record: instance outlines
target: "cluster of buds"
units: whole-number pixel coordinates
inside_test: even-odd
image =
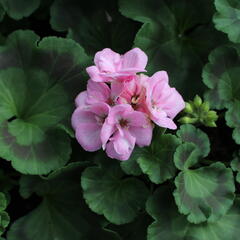
[[[186,102],[185,109],[183,110],[184,114],[185,115],[178,120],[178,121],[183,124],[185,123],[191,124],[195,124],[199,123],[205,125],[203,126],[212,127],[216,127],[216,122],[218,118],[216,111],[210,110],[209,102],[205,101],[202,101],[202,100],[197,94],[192,101]]]

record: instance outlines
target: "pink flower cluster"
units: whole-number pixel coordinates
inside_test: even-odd
[[[143,74],[136,74],[140,72],[146,72],[147,57],[145,53],[138,48],[134,48],[123,55],[116,53],[110,49],[106,48],[96,53],[94,60],[95,65],[87,68],[86,70],[90,77],[87,86],[87,90],[78,95],[75,102],[77,107],[72,116],[72,125],[75,130],[77,140],[84,149],[88,151],[95,151],[103,147],[109,157],[121,160],[127,160],[130,156],[136,144],[141,147],[148,146],[151,142],[154,123],[162,128],[177,129],[172,119],[184,108],[185,104],[181,96],[175,89],[169,86],[168,76],[165,71],[156,72],[153,76],[149,77]]]

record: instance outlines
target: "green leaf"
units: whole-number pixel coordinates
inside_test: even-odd
[[[1,212],[0,213],[0,235],[2,235],[8,226],[10,222],[10,218],[7,212],[3,211]]]
[[[198,225],[191,225],[191,228],[188,233],[189,239],[200,240],[206,239],[217,240],[237,240],[239,237],[240,231],[239,226],[240,216],[240,212],[239,208],[240,200],[238,199],[237,199],[231,209],[221,218],[216,222],[214,223],[206,223]]]
[[[205,94],[205,99],[210,102],[211,108],[222,109],[227,106],[227,102],[236,98],[239,99],[239,94],[237,94],[240,88],[238,79],[236,73],[237,75],[239,71],[240,59],[240,50],[238,45],[229,45],[223,46],[217,48],[210,53],[209,58],[209,62],[204,68],[202,73],[203,81],[208,88],[211,88]]]
[[[163,186],[160,186],[155,192],[153,196],[148,199],[147,204],[147,210],[149,214],[153,217],[155,221],[148,227],[148,240],[192,240],[203,240],[207,239],[216,240],[234,240],[238,239],[240,232],[238,225],[240,220],[239,199],[235,200],[235,203],[227,213],[217,221],[213,223],[208,222],[196,225],[190,223],[185,219],[183,215],[179,214],[173,201],[171,197],[171,189],[167,189]]]
[[[194,144],[190,142],[186,142],[177,147],[176,151],[174,154],[174,162],[176,166],[179,170],[186,170],[194,165],[198,162],[200,155],[201,157],[201,152],[200,152],[198,147]]]
[[[240,144],[240,101],[235,100],[231,105],[230,105],[228,110],[225,115],[226,122],[229,127],[234,128],[233,133],[233,138],[237,144]]]
[[[106,219],[115,224],[122,224],[131,222],[137,215],[140,209],[144,206],[146,199],[148,195],[148,191],[144,183],[137,179],[133,177],[125,178],[121,179],[124,175],[119,166],[120,165],[116,163],[108,166],[109,167],[90,167],[85,170],[82,175],[81,183],[83,190],[83,195],[87,203],[91,210],[99,214],[103,214],[106,218]]]
[[[203,167],[193,170],[187,169],[182,172],[176,177],[175,181],[176,189],[174,192],[175,201],[178,206],[180,213],[187,215],[187,219],[191,222],[197,224],[206,221],[213,222],[217,221],[220,217],[224,216],[229,209],[233,205],[235,187],[234,183],[233,176],[231,169],[226,168],[224,164],[218,162],[211,165],[207,167]]]
[[[6,209],[8,203],[6,197],[4,193],[0,192],[0,212]]]
[[[106,47],[122,53],[128,50],[131,48],[137,27],[135,23],[119,14],[115,1],[98,1],[90,0],[87,2],[80,2],[77,0],[55,0],[51,8],[51,24],[53,28],[58,31],[68,31],[68,37],[69,37],[80,43],[89,54],[94,54],[98,51]]]
[[[24,216],[13,223],[8,233],[8,240],[19,240],[19,238],[26,240],[51,240],[55,239],[64,240],[93,240],[97,237],[102,240],[106,239],[115,240],[120,240],[115,233],[103,229],[99,220],[87,207],[84,202],[79,184],[82,167],[82,163],[73,163],[65,167],[50,174],[47,178],[43,178],[35,176],[23,176],[21,180],[20,190],[24,195],[26,197],[35,192],[38,195],[43,198],[41,204],[35,209],[25,216]]]
[[[164,186],[160,186],[148,200],[146,204],[146,209],[149,215],[153,217],[154,221],[148,228],[148,234],[147,239],[150,240],[160,240],[158,239],[165,240],[183,240],[186,233],[187,228],[190,223],[188,223],[184,216],[179,214],[175,204],[172,197],[172,188]]]
[[[177,136],[182,139],[183,142],[188,142],[193,143],[198,147],[202,157],[206,157],[209,154],[210,150],[210,143],[207,134],[190,124],[183,124],[185,125],[181,125],[180,129],[177,132]]]
[[[24,17],[28,17],[30,15],[38,8],[40,4],[40,0],[0,0],[0,2],[7,13],[8,15],[16,20],[18,20]]]
[[[69,159],[71,151],[70,142],[66,129],[70,128],[70,117],[74,107],[74,98],[85,86],[85,67],[89,64],[89,59],[79,45],[70,39],[64,39],[53,37],[44,38],[39,43],[39,37],[31,31],[17,31],[8,36],[7,45],[0,47],[0,58],[3,59],[0,63],[0,85],[1,89],[0,98],[0,112],[1,116],[0,135],[0,156],[11,161],[14,168],[23,173],[32,174],[45,174],[66,164]]]
[[[125,173],[129,175],[140,176],[142,173],[142,171],[137,162],[137,159],[141,156],[142,150],[141,148],[135,147],[135,148],[129,159],[126,161],[121,161],[120,165],[122,169]]]
[[[173,160],[173,156],[175,151],[177,147],[181,143],[179,139],[175,136],[170,134],[165,134],[156,139],[152,142],[151,146],[139,149],[139,151],[136,157],[140,167],[143,173],[147,174],[150,180],[154,183],[158,184],[163,182],[174,177],[176,172],[176,169]]]
[[[201,79],[201,73],[202,67],[206,60],[209,51],[215,47],[218,42],[222,42],[222,35],[216,31],[210,23],[214,7],[209,1],[203,0],[195,2],[191,2],[187,0],[177,1],[161,0],[163,1],[147,0],[134,0],[130,1],[126,0],[120,0],[120,11],[126,16],[143,23],[142,27],[137,34],[135,40],[135,45],[145,51],[149,58],[149,63],[147,69],[150,74],[160,70],[166,70],[170,77],[171,84],[177,88],[186,99],[191,98],[196,94],[201,94],[204,88]],[[194,72],[194,80],[191,74]]]
[[[240,43],[240,31],[239,27],[240,21],[240,2],[237,0],[215,0],[215,6],[217,10],[217,12],[214,16],[213,20],[215,24],[216,29],[217,29],[227,34],[229,38],[232,42],[239,43]]]
[[[240,152],[236,153],[238,154],[234,154],[234,157],[232,161],[231,162],[231,166],[232,170],[237,172],[236,179],[236,181],[240,183]]]

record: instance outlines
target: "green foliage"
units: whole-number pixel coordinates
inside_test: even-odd
[[[224,216],[233,203],[234,197],[235,188],[231,169],[227,169],[222,163],[214,163],[209,166],[191,170],[192,169],[184,169],[184,171],[179,173],[175,180],[176,189],[174,192],[174,197],[180,213],[188,215],[187,219],[191,222],[197,224],[205,221],[214,222],[222,216]]]
[[[149,57],[149,63],[148,72],[152,73],[163,69],[168,71],[171,82],[186,98],[193,97],[196,93],[201,94],[204,88],[200,76],[201,69],[210,50],[214,48],[216,42],[221,42],[222,36],[214,31],[213,26],[208,24],[211,18],[214,8],[213,4],[207,0],[195,1],[190,1],[186,0],[180,1],[173,1],[165,0],[161,1],[149,0],[134,0],[130,1],[126,0],[120,0],[120,11],[126,16],[143,23],[143,24],[135,39],[135,46],[139,47],[145,51]],[[207,34],[208,38],[204,38]],[[192,75],[194,72],[194,78]]]
[[[75,95],[73,88],[77,86],[82,73],[84,64],[88,59],[81,48],[71,40],[52,37],[43,39],[37,46],[38,36],[30,31],[17,31],[8,37],[8,45],[0,48],[0,57],[4,59],[0,64],[0,69],[5,69],[0,72],[0,86],[2,90],[0,96],[1,101],[0,106],[1,119],[0,134],[0,156],[11,161],[14,168],[23,173],[34,174],[45,174],[64,165],[69,159],[71,151],[70,141],[67,133],[57,126],[69,119],[73,106],[72,100]],[[64,63],[64,67],[58,68]],[[83,58],[78,59],[81,54]]]
[[[104,239],[117,240],[119,239],[116,234],[103,228],[97,221],[97,219],[92,212],[88,209],[83,200],[79,181],[81,173],[82,165],[81,163],[74,163],[52,173],[46,178],[42,178],[38,176],[23,176],[20,183],[20,192],[23,197],[28,198],[33,193],[35,193],[41,197],[42,201],[39,206],[27,215],[21,218],[14,223],[8,233],[8,240],[13,240],[21,238],[27,240],[39,239],[44,240],[50,240],[55,239],[66,240],[70,239],[74,240],[89,239]],[[94,226],[94,231],[92,231],[92,226]]]
[[[18,20],[24,17],[28,17],[30,15],[38,8],[40,4],[40,0],[0,0],[0,4],[1,3],[3,8],[7,13],[9,16],[17,20]]]
[[[198,147],[201,154],[201,156],[206,157],[210,151],[210,143],[208,137],[204,132],[190,124],[183,124],[185,125],[181,125],[180,129],[176,133],[179,138],[184,142],[188,142],[193,143]]]
[[[226,122],[229,127],[234,128],[232,136],[233,136],[233,138],[237,144],[240,144],[240,101],[238,101],[236,100],[229,108],[225,116]]]
[[[94,167],[90,167],[85,170],[82,175],[81,183],[83,190],[83,195],[85,199],[91,210],[99,214],[103,214],[109,221],[115,224],[121,224],[131,222],[137,215],[139,210],[144,207],[145,202],[148,195],[148,191],[146,187],[143,182],[133,177],[126,178],[122,179],[124,175],[117,163],[104,167],[106,166]]]
[[[209,89],[205,94],[205,98],[210,104],[212,108],[221,109],[227,106],[229,102],[240,98],[238,93],[240,89],[238,78],[240,59],[239,45],[228,45],[219,47],[212,51],[209,56],[209,63],[204,67],[202,77],[203,75],[203,80],[206,85]]]
[[[240,233],[239,187],[240,179],[240,80],[240,0],[201,0],[197,1],[181,0],[105,0],[101,1],[93,0],[83,1],[73,0],[0,0],[0,216],[0,240],[189,240],[238,240]],[[155,126],[151,144],[146,147],[135,147],[129,160],[123,161],[107,158],[105,152],[101,151],[92,153],[84,151],[76,141],[74,130],[71,125],[71,116],[75,107],[74,101],[78,93],[85,90],[88,78],[86,67],[92,65],[95,53],[106,47],[122,54],[134,47],[140,47],[148,56],[147,75],[151,76],[154,72],[164,70],[168,73],[170,86],[180,92],[186,104],[181,116],[173,119],[175,123],[181,123],[176,132]]]
[[[238,43],[240,43],[240,31],[239,27],[240,21],[240,2],[237,0],[215,0],[215,5],[217,12],[214,16],[213,20],[215,24],[216,29],[217,29],[227,34],[228,34],[229,39],[233,42]]]
[[[176,172],[176,169],[174,165],[173,158],[174,152],[177,146],[181,143],[179,139],[175,136],[170,134],[165,134],[167,135],[162,135],[157,138],[153,142],[149,147],[140,149],[136,152],[133,152],[132,158],[136,158],[139,165],[143,173],[147,174],[150,180],[154,183],[158,184],[163,182],[174,177]]]

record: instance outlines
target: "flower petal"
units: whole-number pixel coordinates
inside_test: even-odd
[[[71,122],[74,129],[76,129],[77,128],[79,124],[86,123],[94,123],[96,122],[95,115],[95,114],[88,110],[84,109],[83,109],[79,107],[80,108],[75,109],[75,110],[72,115]]]
[[[131,72],[135,73],[137,72],[141,72],[145,71],[145,66],[146,68],[148,58],[146,54],[140,49],[139,48],[135,48],[127,52],[123,55],[122,67],[121,72]]]
[[[81,146],[85,149],[84,150],[92,152],[100,149],[102,145],[101,139],[100,138],[101,126],[96,123],[83,123],[79,124],[76,130],[76,138]]]
[[[95,66],[89,66],[91,67],[87,67],[86,70],[92,81],[97,82],[103,82],[108,81],[104,79],[100,74],[100,73],[99,69]]]
[[[84,92],[79,93],[75,100],[75,104],[76,106],[81,108],[86,106],[87,91],[82,91]]]
[[[91,80],[89,80],[87,86],[87,97],[86,101],[88,104],[92,104],[96,103],[103,102],[107,103],[109,101],[110,95],[110,89],[107,84],[99,82],[95,82]]]
[[[102,127],[100,135],[102,143],[103,150],[104,149],[105,149],[106,144],[112,135],[116,130],[116,129],[115,125],[109,124],[105,121]]]
[[[134,137],[136,138],[136,144],[141,147],[148,146],[151,144],[152,137],[152,133],[153,129],[152,125],[149,124],[147,127],[130,127],[129,130],[130,134]]]
[[[141,127],[147,127],[149,124],[149,120],[145,114],[144,113],[137,111],[132,112],[128,113],[128,112],[124,114],[124,116],[128,121],[130,126]]]
[[[164,128],[168,128],[173,130],[177,129],[177,127],[175,123],[174,124],[173,120],[167,117],[165,118],[160,118],[153,120],[157,125]]]
[[[120,59],[120,54],[117,53],[108,48],[106,48],[96,53],[94,59],[95,64],[98,68],[100,72],[109,72],[113,73],[117,71],[118,70],[121,58]]]

